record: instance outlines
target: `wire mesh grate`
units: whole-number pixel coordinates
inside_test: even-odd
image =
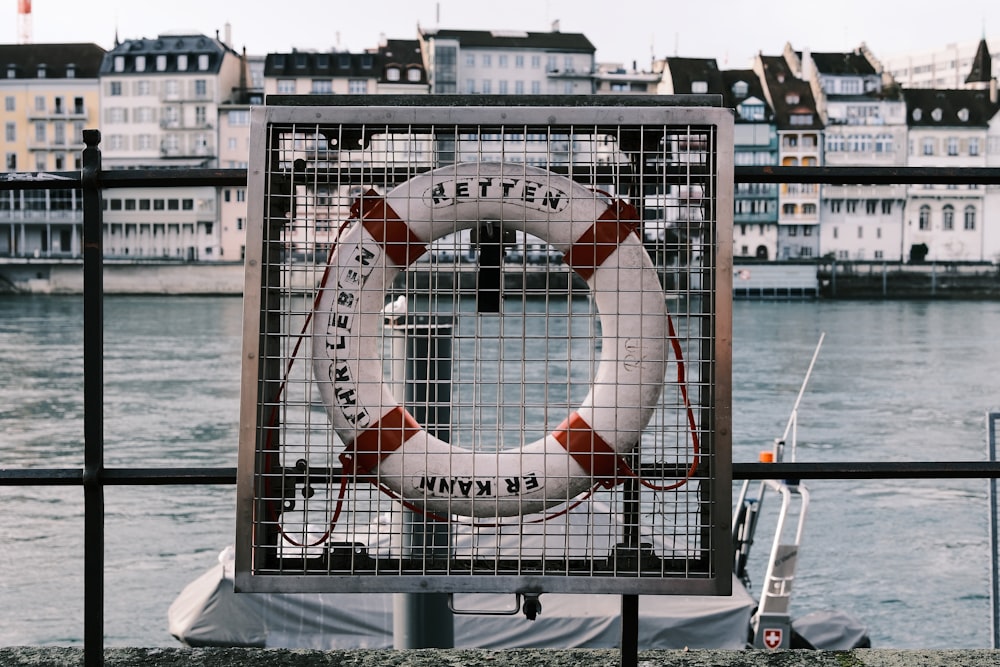
[[[729,367],[732,184],[731,117],[715,108],[527,107],[268,106],[254,110],[252,129],[236,584],[243,591],[509,591],[724,593],[729,589],[730,456]]]

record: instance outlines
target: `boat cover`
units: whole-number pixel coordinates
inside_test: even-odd
[[[393,648],[393,593],[324,593],[320,594],[234,593],[232,548],[220,553],[220,563],[186,586],[168,610],[169,632],[188,646],[236,646],[329,649]],[[456,648],[611,648],[619,646],[621,599],[619,595],[588,595],[545,593],[540,598],[542,609],[533,622],[521,614],[505,615],[458,614],[454,616],[454,644]],[[717,648],[742,649],[747,643],[749,620],[756,602],[734,577],[732,596],[639,596],[639,649]],[[513,608],[516,600],[511,595],[455,594],[455,609],[500,610]]]

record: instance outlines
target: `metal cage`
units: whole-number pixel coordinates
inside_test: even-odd
[[[731,373],[732,115],[704,98],[498,98],[414,97],[274,98],[252,112],[249,182],[236,564],[237,590],[284,592],[547,592],[728,594],[731,586]]]

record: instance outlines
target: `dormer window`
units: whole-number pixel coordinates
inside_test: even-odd
[[[146,68],[146,59],[144,55],[140,55],[135,57],[135,70],[138,72],[144,72]]]
[[[918,108],[914,109],[913,108],[912,114],[911,114],[914,121],[920,121],[922,118],[922,110]]]
[[[743,81],[738,81],[733,84],[732,89],[733,95],[738,98],[743,98],[747,96],[748,92],[748,86],[747,82]]]
[[[11,79],[16,78],[16,66],[13,64],[8,64],[6,72],[6,78]]]
[[[401,72],[399,67],[394,66],[386,67],[386,81],[399,81],[401,78]]]
[[[75,78],[76,74],[76,68],[75,64],[71,63],[66,65],[66,78]]]
[[[964,122],[968,122],[969,118],[969,110],[966,108],[962,108],[957,112],[957,116],[960,121]]]
[[[411,82],[419,82],[422,77],[422,70],[418,67],[410,67],[407,71],[407,80]]]
[[[188,68],[188,58],[187,54],[179,54],[177,57],[177,67],[178,71],[186,71]]]
[[[706,81],[692,81],[691,87],[692,93],[697,94],[703,94],[708,92],[708,85]]]
[[[937,122],[941,121],[943,114],[941,108],[935,108],[931,113],[932,119]]]
[[[209,54],[198,54],[198,70],[203,71],[207,71],[209,68]]]
[[[790,105],[794,105],[800,103],[800,96],[796,93],[786,93],[785,100],[786,104]]]
[[[125,60],[124,56],[115,56],[113,62],[114,72],[123,72],[125,68]]]
[[[37,78],[42,79],[46,78],[47,72],[47,68],[46,64],[42,63],[37,66]]]

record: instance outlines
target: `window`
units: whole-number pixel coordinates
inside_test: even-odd
[[[515,82],[515,94],[519,95],[524,94],[524,81],[519,80]]]
[[[475,67],[475,53],[467,53],[465,58],[465,62],[466,66],[471,67]]]
[[[498,67],[503,68],[508,68],[508,55],[504,54],[498,55]]]
[[[482,67],[487,68],[492,67],[492,54],[483,54],[481,57],[481,63]]]
[[[198,69],[202,71],[208,70],[209,66],[209,56],[206,54],[200,54],[198,57]]]
[[[976,212],[975,207],[970,205],[965,208],[964,213],[964,229],[971,231],[976,229]]]
[[[312,82],[311,94],[330,94],[333,92],[332,79],[314,79]],[[387,71],[387,80],[399,80],[399,68],[390,68]],[[394,72],[395,78],[392,75]]]
[[[39,111],[44,112],[46,109],[46,101],[44,96],[36,96],[34,99],[34,107],[35,111]]]
[[[979,138],[973,137],[968,140],[968,148],[970,156],[978,156],[980,152],[980,147]]]
[[[16,98],[13,96],[5,96],[5,111],[16,111]]]
[[[8,152],[5,157],[6,170],[11,171],[17,171],[17,158],[16,153]]]
[[[205,126],[207,123],[207,107],[203,105],[197,105],[195,108],[195,122],[197,126]]]
[[[881,205],[883,214],[888,215],[892,213],[893,204],[891,200],[883,200]]]
[[[6,122],[5,125],[5,140],[8,142],[12,142],[16,141],[16,123],[12,122]]]
[[[870,199],[866,201],[866,213],[869,215],[876,215],[878,208],[878,200]]]
[[[166,66],[167,60],[166,55],[158,55],[156,58],[156,71],[166,71]]]
[[[124,56],[114,56],[113,64],[113,68],[115,72],[123,72],[125,68],[125,60]]]
[[[186,71],[188,68],[188,58],[187,54],[178,54],[177,59],[177,67],[178,71]]]
[[[492,94],[491,84],[491,80],[485,78],[482,82],[482,94]]]
[[[43,122],[36,122],[34,125],[34,129],[35,141],[41,143],[45,143],[46,139],[46,124]]]
[[[195,94],[197,98],[203,98],[207,96],[207,80],[203,79],[198,79],[194,81],[195,90]]]
[[[178,99],[180,88],[178,80],[174,79],[170,79],[164,82],[164,94],[169,99]]]
[[[919,215],[918,226],[920,230],[925,231],[930,229],[930,207],[927,205],[922,205],[919,210]]]
[[[926,156],[930,156],[934,155],[934,142],[933,138],[924,138],[922,145],[922,154]]]
[[[367,94],[368,90],[368,83],[366,79],[350,79],[348,83],[348,94]]]
[[[856,213],[857,209],[857,200],[847,200],[846,207],[847,205],[847,213],[851,214]]]
[[[524,67],[525,61],[523,55],[515,55],[514,63],[516,68],[520,69]]]
[[[954,207],[950,205],[945,205],[942,210],[942,229],[947,230],[954,230]]]
[[[539,81],[531,81],[530,90],[531,94],[536,94],[536,95],[541,93],[541,85]]]
[[[399,67],[394,66],[386,67],[386,72],[385,76],[387,81],[399,81],[401,78],[401,72]]]
[[[409,67],[407,70],[407,80],[411,82],[419,82],[422,77],[422,72],[421,68],[417,67]]]
[[[693,81],[691,85],[691,92],[695,94],[704,94],[708,92],[708,85],[707,81]]]
[[[957,156],[959,151],[959,142],[958,138],[950,135],[947,139],[947,155],[952,156]]]
[[[842,200],[830,200],[829,204],[831,213],[840,213],[842,210]]]

